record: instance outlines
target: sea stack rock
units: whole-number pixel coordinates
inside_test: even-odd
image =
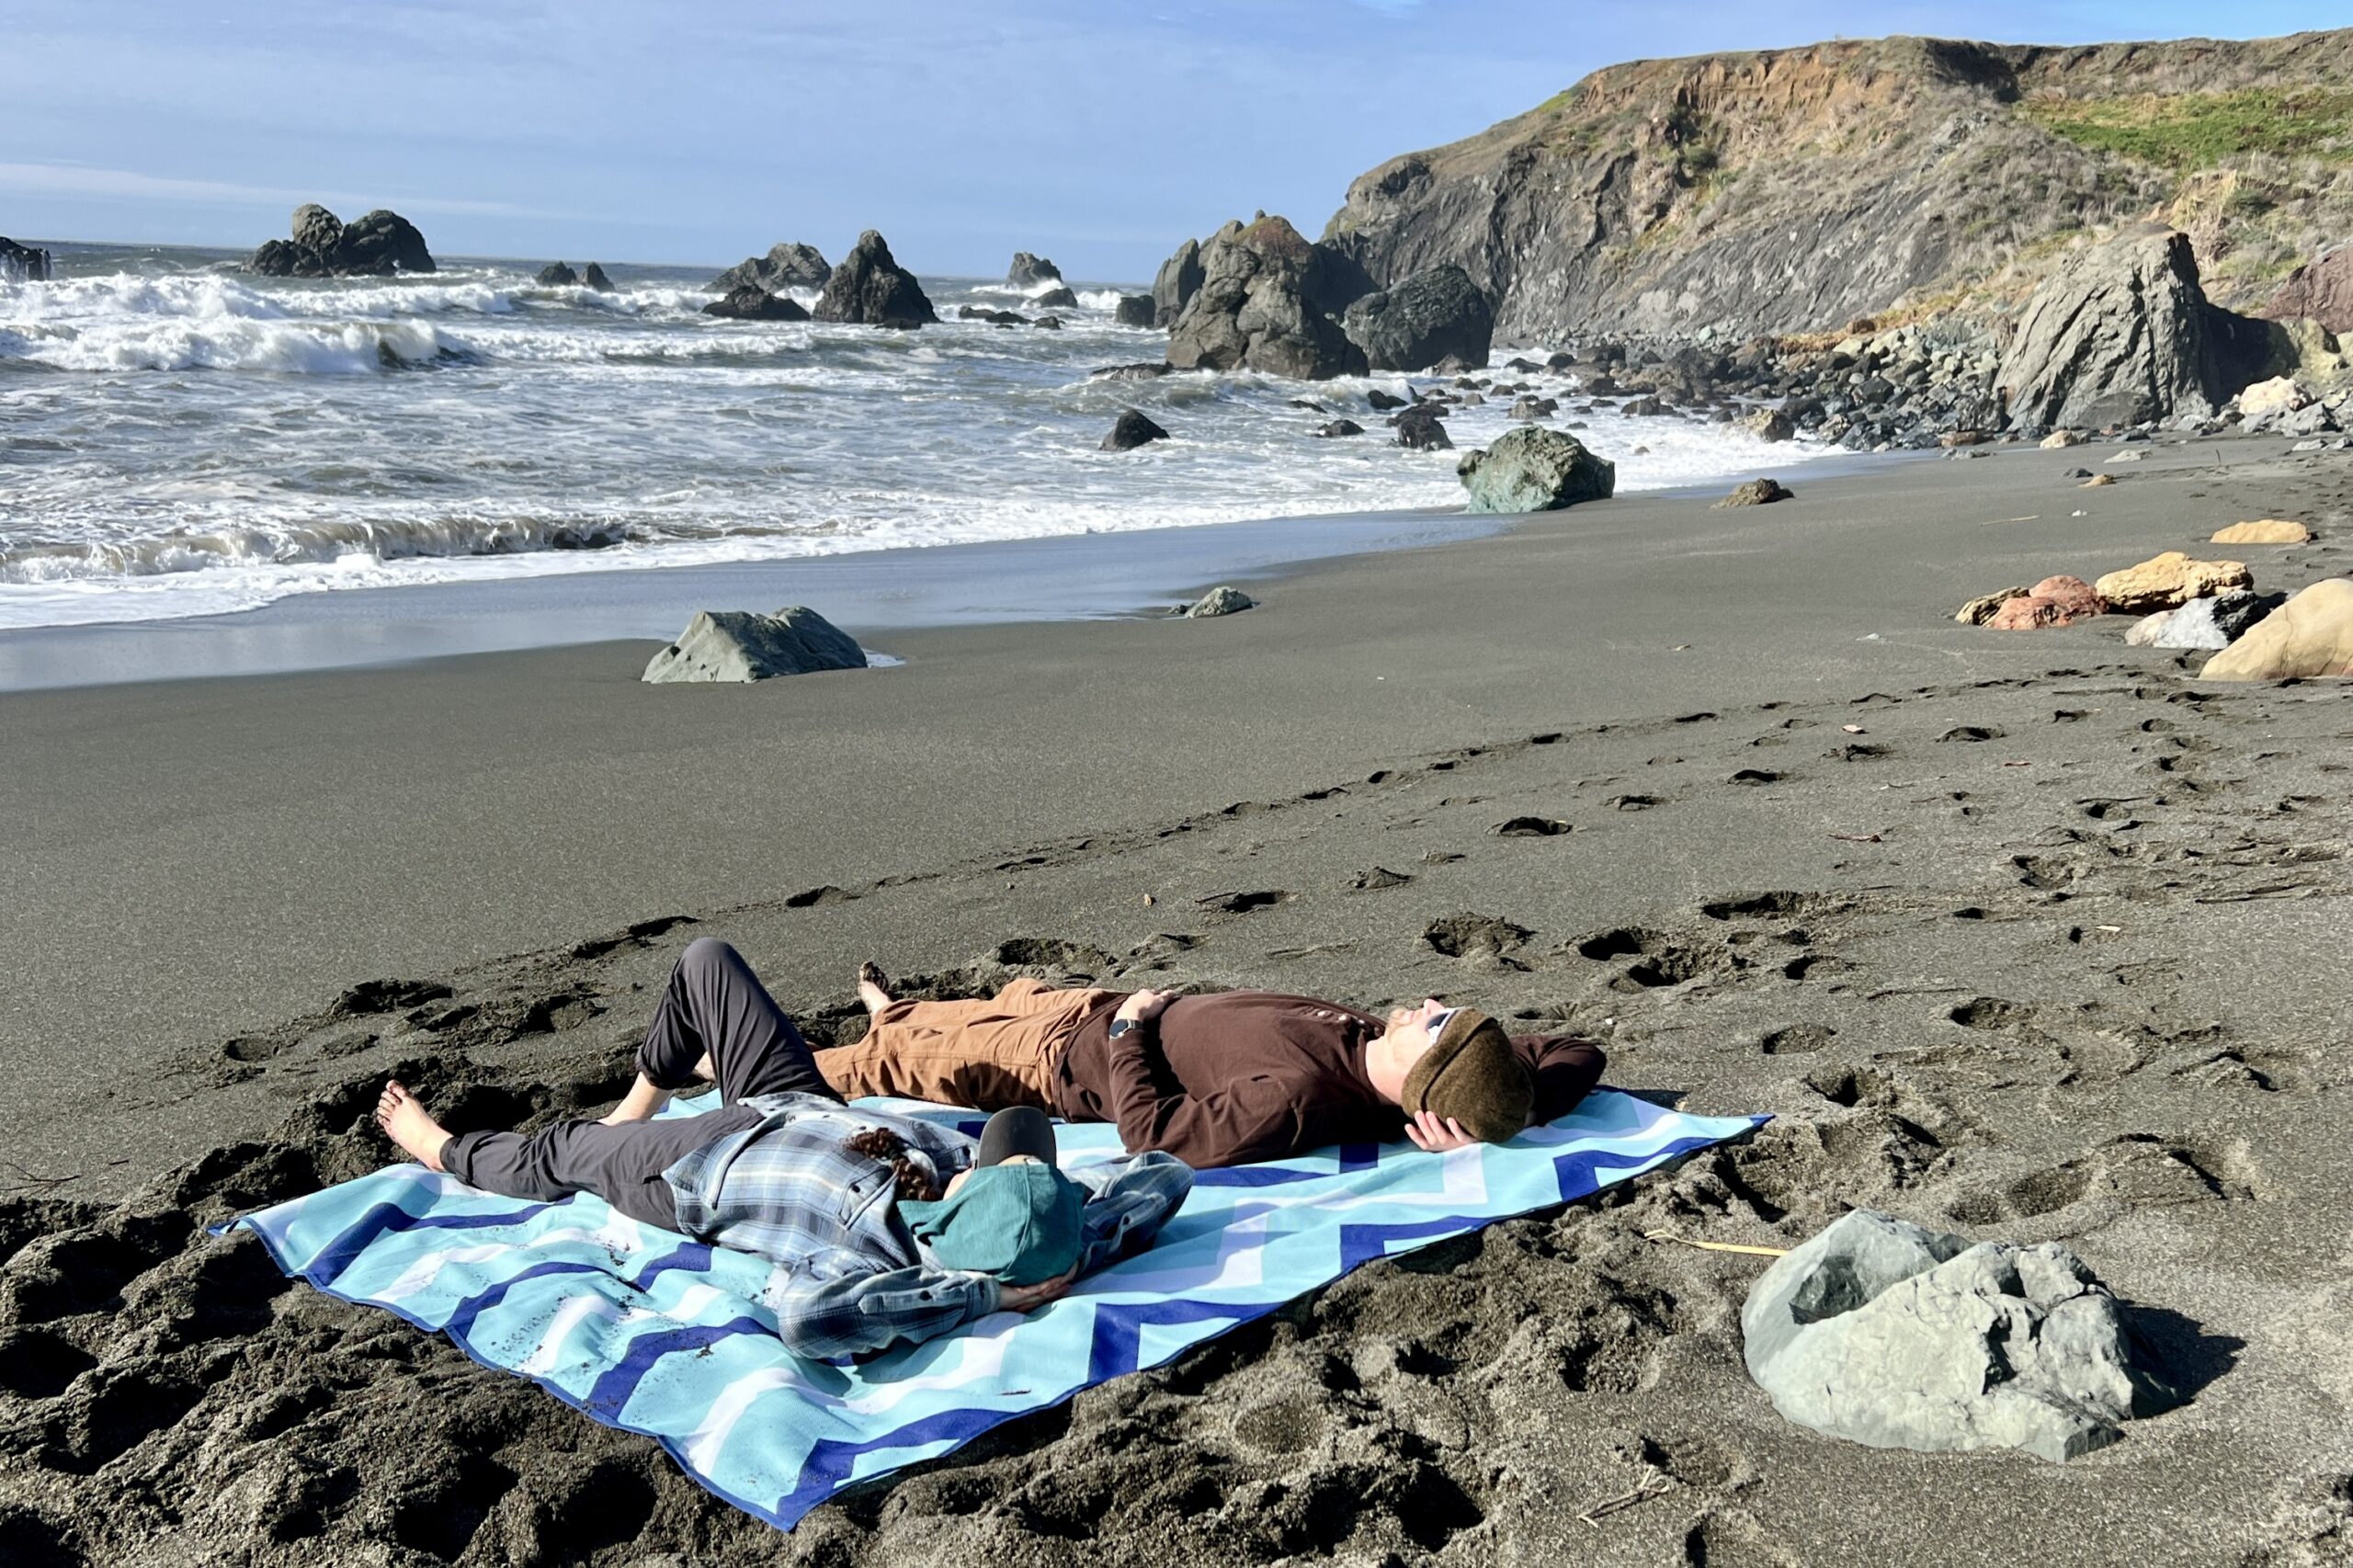
[[[899,267],[880,232],[866,230],[849,255],[832,270],[813,314],[817,320],[911,329],[938,320],[934,308],[913,274]]]
[[[2119,1440],[2123,1421],[2161,1411],[2178,1398],[2127,1329],[2115,1297],[2072,1252],[2058,1244],[1979,1244],[1859,1209],[1849,1212],[1767,1269],[1749,1292],[1741,1317],[1746,1368],[1783,1416],[1808,1428],[1874,1447],[1949,1451],[2010,1448],[2061,1462]]]
[[[52,266],[51,253],[44,249],[22,245],[5,237],[0,237],[0,282],[40,282],[51,279]]]
[[[265,276],[306,277],[390,276],[399,273],[434,273],[438,268],[420,232],[405,219],[387,210],[373,210],[347,225],[322,205],[305,204],[293,213],[290,239],[267,242],[246,262],[246,270]]]
[[[1075,292],[1065,285],[1058,285],[1040,294],[1034,296],[1029,302],[1034,307],[1043,309],[1076,309],[1080,302]]]
[[[1514,514],[1562,508],[1614,495],[1615,464],[1594,455],[1571,435],[1545,427],[1525,426],[1508,432],[1484,450],[1467,453],[1458,466],[1458,474],[1469,494],[1466,510],[1472,513]]]
[[[541,287],[564,287],[576,286],[580,281],[579,278],[566,263],[557,260],[541,268],[534,278],[535,284]]]
[[[753,256],[717,276],[708,287],[724,293],[751,283],[774,293],[794,287],[823,288],[828,279],[832,269],[815,247],[797,243],[779,243],[763,256]]]
[[[1367,372],[1364,352],[1347,338],[1336,313],[1368,290],[1350,286],[1362,277],[1346,260],[1310,243],[1281,217],[1261,217],[1246,227],[1235,224],[1221,231],[1199,255],[1204,280],[1172,327],[1167,360],[1179,369],[1252,369],[1297,379],[1320,380]]]
[[[1057,266],[1051,260],[1025,251],[1018,251],[1013,255],[1006,280],[1008,286],[1019,289],[1028,289],[1040,284],[1063,282],[1063,276]]]
[[[1447,264],[1418,274],[1390,290],[1365,295],[1347,307],[1343,327],[1350,340],[1362,349],[1371,370],[1420,371],[1451,359],[1459,370],[1486,366],[1494,324],[1486,298],[1460,267]]]
[[[2211,415],[2239,389],[2229,382],[2235,319],[2207,303],[2188,237],[2177,232],[2133,234],[2089,247],[2073,256],[2033,292],[1996,374],[2014,427],[2103,427],[2191,415]]]
[[[1098,445],[1098,449],[1106,451],[1126,451],[1155,441],[1168,438],[1168,432],[1137,410],[1126,409],[1120,413],[1114,426]]]
[[[1154,316],[1151,325],[1165,328],[1172,326],[1201,285],[1203,278],[1199,242],[1188,238],[1158,270],[1153,289]]]
[[[810,312],[790,298],[773,294],[755,285],[745,285],[733,290],[723,298],[701,307],[701,313],[724,319],[752,321],[797,322],[810,320]]]
[[[1115,309],[1115,320],[1118,325],[1148,329],[1154,325],[1154,302],[1151,295],[1122,295]]]
[[[590,290],[599,292],[616,292],[616,286],[597,263],[592,261],[586,265],[582,276],[582,283]]]
[[[821,670],[867,667],[866,654],[855,641],[807,606],[787,606],[769,616],[738,611],[699,611],[677,640],[656,653],[641,677],[645,683],[748,682]]]

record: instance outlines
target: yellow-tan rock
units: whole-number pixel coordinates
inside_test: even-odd
[[[2072,429],[2059,429],[2045,437],[2040,443],[2041,449],[2061,449],[2082,444],[2083,437]]]
[[[2179,606],[2193,598],[2251,585],[2252,575],[2244,562],[2230,561],[2194,561],[2180,551],[2167,551],[2135,565],[2100,577],[2094,585],[2114,612],[2140,614]]]
[[[2311,530],[2302,523],[2278,519],[2259,519],[2241,522],[2222,528],[2212,536],[2211,542],[2228,545],[2270,544],[2289,544],[2307,542],[2313,538]]]
[[[2329,578],[2305,587],[2207,664],[2201,678],[2239,681],[2353,676],[2353,579]]]
[[[2116,484],[2117,481],[2113,475],[2101,473],[2083,482],[2081,487],[2097,487]]]

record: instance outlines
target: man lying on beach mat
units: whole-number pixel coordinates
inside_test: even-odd
[[[424,1164],[492,1193],[541,1202],[590,1191],[636,1221],[767,1258],[777,1266],[763,1294],[787,1348],[803,1357],[835,1358],[934,1337],[999,1311],[1028,1312],[1061,1297],[1078,1278],[1145,1247],[1190,1191],[1192,1171],[1169,1154],[1147,1152],[1121,1163],[1059,1171],[1051,1120],[1036,1108],[1010,1108],[992,1117],[978,1139],[918,1119],[845,1105],[823,1079],[796,1028],[731,947],[707,938],[690,945],[676,967],[640,1054],[639,1089],[603,1120],[563,1120],[529,1138],[510,1131],[449,1133],[399,1082],[387,1083],[375,1115],[391,1140]],[[693,1068],[721,1086],[723,1107],[696,1116],[651,1119],[669,1096],[647,1082],[683,1082]]]
[[[879,969],[861,966],[858,991],[873,1019],[862,1041],[816,1053],[817,1065],[835,1087],[850,1097],[887,1095],[991,1109],[1030,1105],[1074,1121],[1113,1121],[1130,1151],[1162,1150],[1199,1169],[1286,1157],[1335,1143],[1389,1142],[1403,1133],[1427,1151],[1499,1142],[1570,1112],[1599,1079],[1605,1058],[1593,1042],[1567,1036],[1508,1036],[1488,1015],[1428,1000],[1380,1017],[1337,1003],[1246,990],[1200,995],[1051,988],[1023,977],[985,1001],[893,1001]]]

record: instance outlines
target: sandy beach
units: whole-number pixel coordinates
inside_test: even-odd
[[[1722,511],[1690,494],[1633,496],[1529,518],[1489,537],[1315,563],[1269,581],[1243,617],[979,625],[894,633],[899,665],[729,687],[639,685],[652,642],[610,642],[369,668],[0,694],[3,918],[0,1207],[0,1537],[22,1563],[1165,1562],[2276,1564],[2340,1562],[2353,1538],[2343,1035],[2348,705],[2337,685],[2201,685],[2195,655],[2124,646],[2126,619],[2010,635],[1954,623],[1962,599],[2061,572],[2093,577],[2250,517],[2302,519],[2313,542],[2239,550],[2261,588],[2293,588],[2353,567],[2353,456],[2255,438],[2161,441],[2097,491],[2065,477],[2116,449],[2012,448],[1793,481],[1793,502]],[[857,1029],[851,971],[870,956],[914,987],[969,988],[1017,971],[1121,986],[1261,986],[1383,1006],[1433,994],[1602,1040],[1612,1083],[1707,1113],[1771,1112],[1759,1136],[1584,1205],[1363,1269],[1290,1311],[824,1506],[786,1537],[702,1493],[660,1453],[392,1319],[287,1283],[255,1243],[200,1226],[388,1161],[366,1108],[395,1071],[461,1128],[576,1112],[619,1096],[653,986],[698,935],[733,940],[821,1042]],[[2079,1461],[1869,1450],[1783,1422],[1741,1368],[1738,1309],[1763,1260],[1645,1240],[1646,1232],[1786,1248],[1853,1206],[1985,1238],[2064,1241],[2115,1289],[2189,1400]]]

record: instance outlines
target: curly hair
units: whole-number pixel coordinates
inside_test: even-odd
[[[846,1144],[850,1151],[884,1162],[892,1169],[896,1199],[934,1202],[941,1196],[941,1190],[929,1172],[911,1157],[903,1138],[886,1128],[870,1128],[852,1136]]]

